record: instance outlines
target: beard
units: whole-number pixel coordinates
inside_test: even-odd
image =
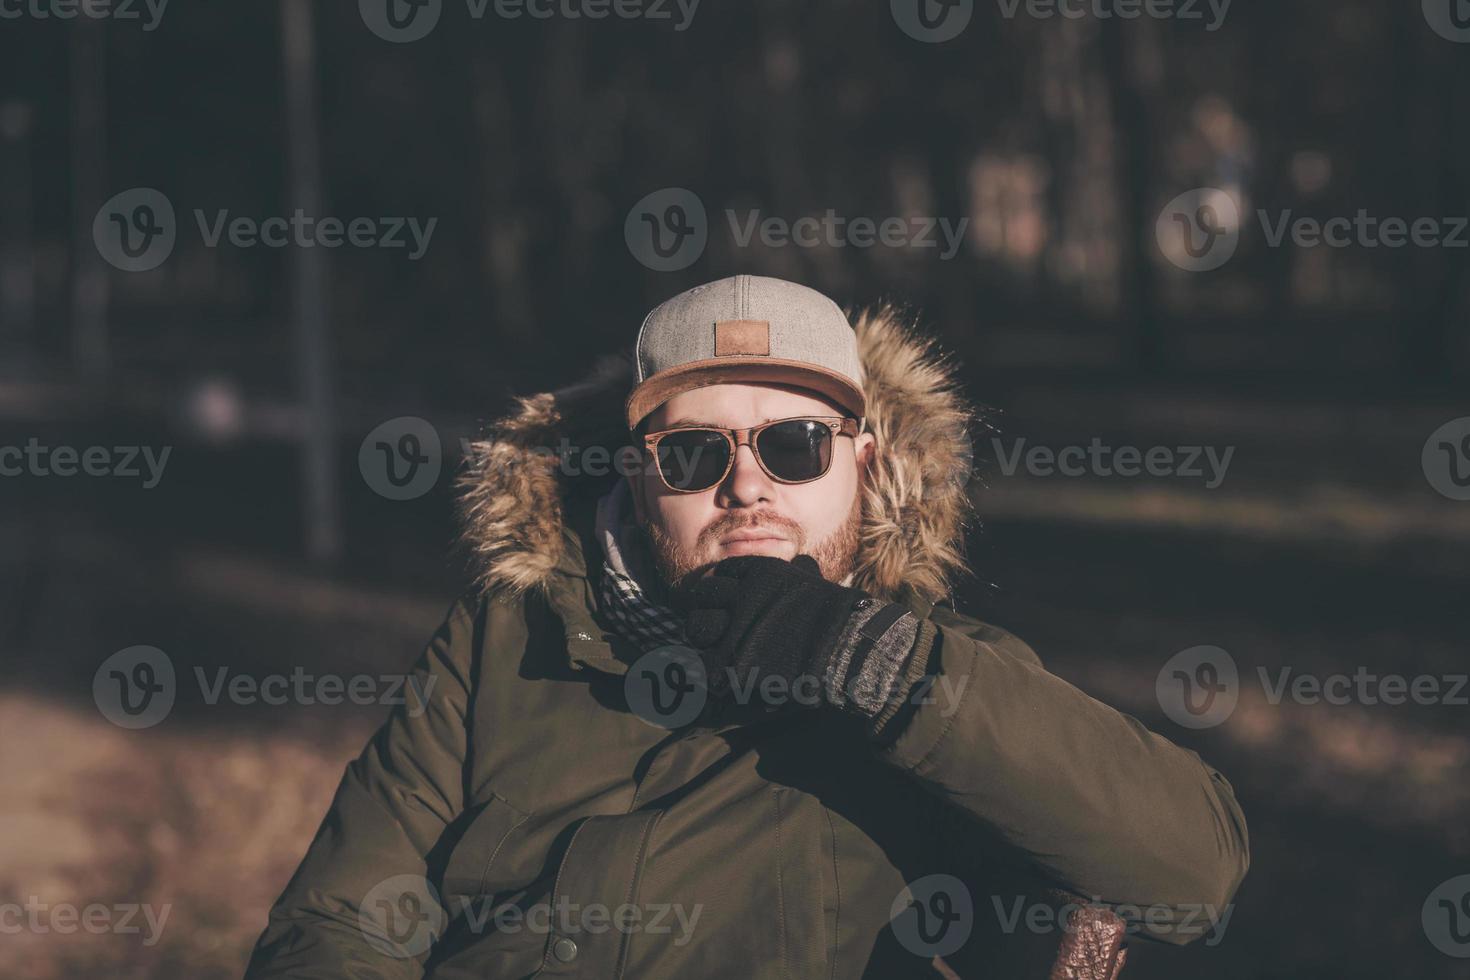
[[[831,582],[842,582],[853,572],[858,549],[862,514],[862,491],[860,486],[848,514],[841,524],[819,541],[809,542],[805,529],[795,521],[771,513],[731,514],[716,521],[701,532],[694,546],[682,546],[668,535],[661,526],[650,522],[643,529],[660,578],[669,589],[676,590],[695,580],[719,561],[708,557],[719,540],[729,533],[748,528],[777,528],[796,544],[798,554],[808,554],[818,563],[823,577]]]

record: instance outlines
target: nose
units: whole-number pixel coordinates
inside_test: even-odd
[[[737,508],[754,506],[762,501],[772,502],[775,485],[760,466],[751,447],[747,445],[742,445],[737,448],[730,472],[717,489],[716,503],[723,507]]]

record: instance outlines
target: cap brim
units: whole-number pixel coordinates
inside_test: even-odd
[[[866,415],[865,394],[851,379],[837,372],[821,368],[808,362],[759,356],[723,356],[717,358],[694,361],[659,372],[636,386],[626,401],[626,413],[629,429],[634,428],[657,407],[679,393],[708,385],[736,382],[779,383],[800,386],[826,396],[857,417]]]

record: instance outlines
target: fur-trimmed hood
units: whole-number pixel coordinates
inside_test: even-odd
[[[953,365],[892,307],[881,307],[854,318],[867,402],[868,429],[876,435],[876,460],[866,485],[854,586],[891,601],[906,590],[932,604],[951,595],[953,578],[965,572],[964,533],[970,512],[971,430],[975,411],[958,390]],[[615,463],[600,467],[603,476],[568,475],[593,466],[562,465],[557,447],[603,447],[612,454],[632,443],[623,418],[623,403],[634,383],[631,355],[601,358],[587,377],[557,391],[519,397],[512,413],[487,426],[484,438],[471,444],[466,470],[458,480],[463,539],[475,563],[478,583],[484,591],[545,589],[557,570],[582,563],[571,551],[586,540],[595,501],[620,477]]]

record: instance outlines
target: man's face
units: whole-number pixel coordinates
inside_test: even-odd
[[[789,560],[801,552],[815,557],[827,579],[841,582],[852,570],[861,516],[860,486],[873,452],[873,435],[864,432],[855,438],[835,437],[832,463],[825,476],[805,484],[784,484],[771,479],[756,460],[750,445],[739,446],[731,469],[722,482],[701,492],[681,493],[668,489],[652,466],[630,478],[636,516],[648,534],[661,576],[676,587],[728,557],[753,554],[767,555]],[[730,428],[747,428],[773,419],[840,416],[845,413],[823,397],[799,387],[758,383],[729,383],[701,387],[674,396],[649,416],[643,431],[658,431],[688,421]]]

